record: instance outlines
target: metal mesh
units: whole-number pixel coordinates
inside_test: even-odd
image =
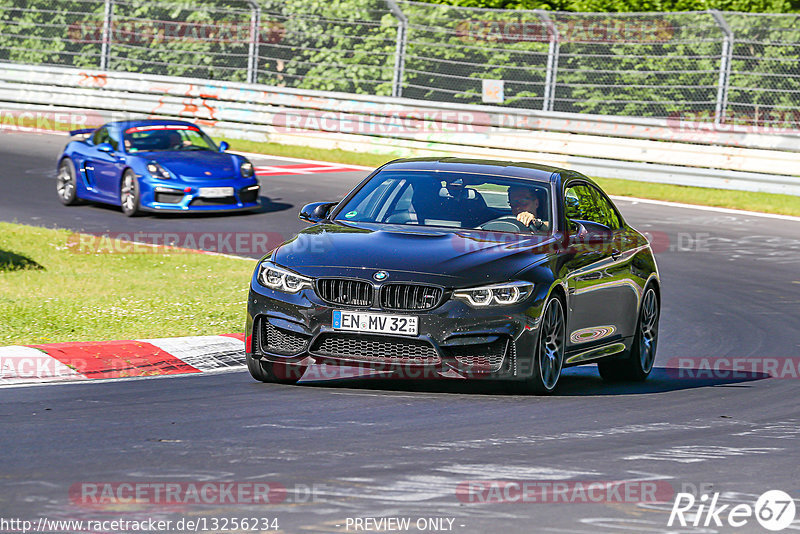
[[[295,355],[305,350],[308,341],[308,337],[301,334],[286,330],[280,329],[271,324],[267,318],[261,318],[262,330],[260,341],[262,351],[279,354],[290,355]]]
[[[85,38],[76,31],[82,26],[102,29],[104,18],[104,4],[95,0],[56,0],[52,1],[0,0],[0,61],[28,64],[57,65],[96,68],[100,66],[102,38],[93,33],[90,38]]]
[[[504,79],[506,105],[518,107],[541,108],[545,91],[546,72],[549,44],[548,29],[541,16],[533,11],[519,11],[461,8],[445,5],[402,1],[398,4],[408,19],[407,43],[402,96],[449,102],[477,104],[482,102],[482,79]]]
[[[464,345],[460,345],[444,347],[445,354],[454,359],[457,364],[469,371],[480,372],[495,372],[499,371],[503,364],[510,341],[507,339],[499,339],[491,343],[486,344]]]
[[[271,37],[259,46],[258,82],[273,85],[309,89],[383,95],[391,95],[396,29],[397,23],[382,0],[362,0],[338,3],[320,2],[316,0],[288,1],[277,0],[262,3],[262,27],[269,27]]]
[[[237,81],[246,81],[251,30],[251,12],[246,2],[226,2],[224,6],[217,2],[176,2],[164,3],[121,0],[114,0],[109,48],[108,68],[111,70]]]
[[[418,339],[359,334],[322,334],[314,343],[310,350],[314,354],[352,360],[391,363],[426,365],[439,363],[440,359],[436,350],[429,342]]]
[[[668,118],[676,115],[698,122],[715,122],[795,129],[800,123],[800,15],[773,15],[707,11],[678,13],[578,13],[468,8],[401,0],[393,8],[384,0],[341,0],[335,3],[312,0],[193,0],[146,2],[139,0],[0,0],[0,61],[28,64],[58,65],[259,83],[286,87],[405,97],[432,101],[483,104],[483,80],[503,81],[502,107],[613,115]]]
[[[557,13],[552,16],[559,33],[560,48],[553,111],[666,117],[686,109],[714,112],[717,90],[718,66],[721,50],[722,32],[708,13],[652,14],[578,14]]]
[[[725,18],[730,26],[734,37],[732,49],[732,61],[725,118],[727,123],[751,125],[778,129],[800,127],[800,14],[780,15],[725,13]]]

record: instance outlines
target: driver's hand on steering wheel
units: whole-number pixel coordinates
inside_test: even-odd
[[[516,216],[517,220],[528,227],[533,226],[538,229],[544,226],[544,222],[537,218],[531,213],[527,211],[523,211]]]

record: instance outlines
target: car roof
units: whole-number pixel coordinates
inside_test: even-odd
[[[394,160],[383,166],[381,170],[416,170],[439,171],[469,173],[477,173],[507,177],[524,178],[544,182],[549,182],[555,179],[555,175],[572,172],[565,169],[533,163],[469,158],[443,157],[428,157],[424,158],[410,158]]]
[[[104,126],[111,127],[116,127],[124,130],[132,127],[156,125],[180,125],[198,127],[194,123],[186,121],[169,119],[142,119],[138,120],[133,120],[109,122]]]

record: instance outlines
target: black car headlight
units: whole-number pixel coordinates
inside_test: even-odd
[[[454,297],[465,301],[473,307],[485,307],[495,305],[510,305],[515,304],[525,299],[532,293],[533,287],[533,283],[522,281],[514,281],[512,282],[455,290],[453,294]]]
[[[150,161],[147,165],[147,169],[150,174],[156,178],[167,179],[171,179],[172,175],[162,166],[158,163],[154,161]]]
[[[251,178],[254,174],[254,169],[252,163],[247,160],[243,160],[240,165],[240,170],[241,176],[245,178]]]
[[[296,293],[303,289],[312,288],[312,281],[311,279],[277,266],[270,262],[266,261],[259,266],[259,272],[258,279],[259,283],[268,288],[288,293]]]

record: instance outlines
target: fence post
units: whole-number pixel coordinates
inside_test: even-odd
[[[392,13],[398,20],[394,69],[393,73],[392,96],[398,98],[402,96],[402,88],[407,38],[407,32],[408,20],[395,0],[386,0],[386,3]]]
[[[112,32],[113,0],[104,0],[104,13],[100,59],[100,70],[108,70],[109,64],[110,48],[110,44],[112,36]]]
[[[727,107],[728,91],[733,49],[734,34],[721,12],[717,10],[709,10],[710,13],[724,35],[722,45],[719,73],[718,85],[714,123],[716,127],[724,122],[724,117]]]
[[[548,37],[549,41],[546,71],[542,109],[544,111],[553,111],[555,95],[557,72],[559,53],[559,39],[558,30],[548,13],[543,10],[535,10],[535,11],[548,28]]]
[[[250,40],[248,54],[247,79],[247,83],[257,83],[257,78],[259,55],[260,29],[261,21],[261,8],[257,1],[253,0],[247,0],[251,7],[250,36]]]

